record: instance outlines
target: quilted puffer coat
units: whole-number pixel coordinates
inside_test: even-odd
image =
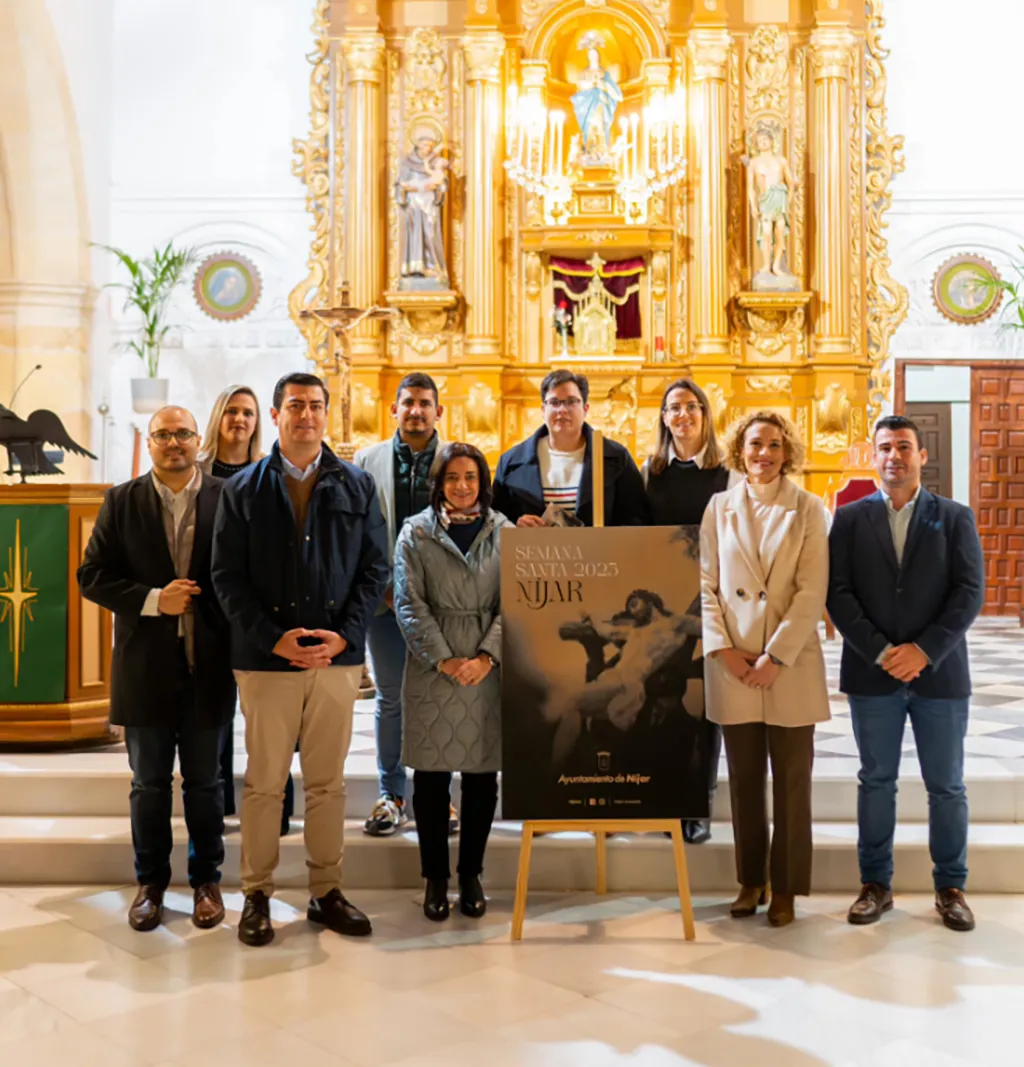
[[[498,670],[493,668],[478,686],[461,686],[436,669],[443,660],[454,657],[472,657],[483,651],[499,659],[501,650],[499,537],[501,529],[511,525],[501,514],[491,510],[466,557],[455,545],[432,509],[427,509],[407,520],[396,542],[394,568],[394,601],[397,618],[408,645],[402,694],[403,716],[403,763],[417,770],[479,773],[499,771],[501,759],[500,679]]]

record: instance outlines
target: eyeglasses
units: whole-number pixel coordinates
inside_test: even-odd
[[[571,397],[566,399],[549,399],[544,402],[551,410],[574,410],[584,402],[578,397]]]
[[[187,444],[200,435],[194,431],[185,428],[172,431],[161,430],[150,433],[149,438],[161,445],[168,445],[173,438],[179,444]]]
[[[670,417],[675,417],[681,414],[684,410],[688,415],[695,416],[702,413],[702,408],[700,404],[696,402],[689,402],[684,405],[676,403],[667,406],[664,410]]]

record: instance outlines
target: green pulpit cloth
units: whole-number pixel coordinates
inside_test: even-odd
[[[51,505],[11,505],[0,507],[0,704],[63,702],[66,689],[68,588],[68,507]]]

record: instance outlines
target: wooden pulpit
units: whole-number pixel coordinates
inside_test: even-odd
[[[49,744],[112,739],[109,723],[110,667],[112,624],[111,614],[80,596],[76,574],[101,506],[106,485],[46,483],[0,487],[0,744]]]

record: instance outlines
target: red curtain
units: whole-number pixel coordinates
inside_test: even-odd
[[[636,339],[642,336],[639,293],[640,276],[645,270],[644,259],[638,258],[604,262],[600,269],[600,278],[605,289],[611,296],[615,310],[618,338],[625,340]],[[550,261],[552,272],[555,305],[564,304],[575,319],[578,300],[586,291],[594,275],[594,267],[587,261],[553,256]]]

